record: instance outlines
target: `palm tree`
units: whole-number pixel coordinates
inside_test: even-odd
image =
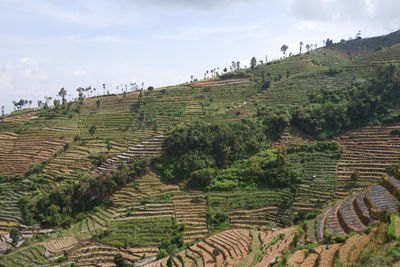
[[[307,52],[309,52],[311,47],[310,44],[307,44],[306,47]]]
[[[283,54],[284,58],[285,57],[287,49],[288,49],[288,46],[285,44],[283,44],[281,48],[281,50]]]

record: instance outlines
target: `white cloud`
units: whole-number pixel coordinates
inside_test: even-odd
[[[396,0],[312,0],[304,0],[300,1],[294,0],[289,0],[289,14],[302,23],[302,27],[311,29],[315,27],[335,23],[339,25],[351,24],[355,25],[359,25],[359,28],[371,27],[380,28],[386,26],[388,31],[392,31],[398,29],[400,21],[400,17],[398,12],[400,9],[400,1]]]
[[[198,26],[194,27],[190,27],[179,32],[160,35],[158,38],[161,39],[180,40],[193,41],[206,39],[208,37],[216,35],[226,34],[230,34],[233,36],[240,34],[252,32],[257,31],[261,29],[262,25],[254,24],[247,24],[243,25],[221,26],[198,27]]]
[[[87,76],[87,71],[85,70],[76,70],[72,72],[72,75],[78,78],[83,78],[81,77]]]
[[[73,24],[96,29],[104,29],[116,25],[132,25],[136,22],[139,15],[134,9],[122,9],[115,3],[119,0],[108,1],[88,0],[80,1],[82,0],[57,1],[47,0],[35,0],[34,4],[27,5],[25,0],[0,0],[9,5],[20,10],[28,10],[30,14],[37,14],[44,18],[46,18],[59,23],[68,24]]]
[[[116,0],[125,5],[132,5],[139,6],[150,5],[171,8],[177,8],[175,7],[183,8],[187,8],[201,10],[208,10],[216,8],[226,8],[231,6],[235,4],[242,3],[254,2],[256,0]]]

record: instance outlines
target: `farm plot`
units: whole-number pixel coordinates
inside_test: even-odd
[[[366,187],[379,181],[381,176],[385,174],[387,167],[400,162],[399,156],[400,146],[400,137],[395,135],[391,134],[392,131],[400,128],[398,123],[393,125],[369,127],[364,127],[350,132],[342,136],[339,140],[340,147],[343,152],[341,159],[338,163],[337,168],[337,182],[336,197],[345,197],[350,189],[357,187]],[[351,179],[352,175],[356,178]]]
[[[203,193],[199,192],[182,192],[178,194],[174,194],[173,199],[173,203],[175,207],[175,214],[177,223],[185,226],[184,233],[184,241],[189,242],[199,238],[203,238],[208,232],[206,221],[207,201]]]
[[[340,156],[339,151],[325,151],[321,152],[312,150],[313,151],[301,151],[287,154],[287,159],[291,167],[296,170],[299,175],[300,180],[300,184],[295,194],[294,206],[296,210],[305,213],[312,212],[316,212],[326,204],[334,199],[335,189],[335,181],[336,165]]]
[[[174,222],[174,218],[170,218],[160,217],[161,218],[141,219],[126,221],[115,221],[110,224],[109,235],[105,234],[99,238],[99,242],[113,246],[129,248],[129,247],[156,246],[160,245],[165,240],[171,240],[176,233],[177,227]]]
[[[290,210],[286,205],[290,205],[292,199],[292,195],[288,189],[272,190],[265,189],[259,190],[243,190],[239,189],[233,192],[210,192],[208,195],[208,204],[211,209],[221,210],[227,213],[229,216],[230,225],[234,227],[254,227],[259,226],[263,227],[267,226],[269,222],[275,222],[280,223],[287,217]]]
[[[72,141],[68,139],[52,138],[53,139],[44,138],[26,139],[18,138],[13,148],[8,155],[3,161],[0,161],[0,175],[13,175],[18,174],[23,175],[30,165],[36,163],[40,163],[50,158],[57,152],[64,147],[65,144]]]

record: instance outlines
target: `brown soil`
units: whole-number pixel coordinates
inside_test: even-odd
[[[288,266],[299,266],[305,259],[305,254],[304,250],[297,250],[289,259],[287,263]]]
[[[333,266],[334,264],[334,260],[336,253],[340,247],[342,245],[340,244],[335,244],[333,245],[325,246],[322,251],[320,255],[320,259],[319,266],[325,266],[323,267]]]
[[[289,227],[291,228],[287,228],[277,231],[275,235],[279,235],[280,233],[284,233],[287,235],[283,239],[271,247],[267,249],[267,252],[259,263],[254,266],[259,267],[261,267],[268,266],[273,259],[277,257],[280,257],[282,252],[289,247],[289,245],[293,238],[296,227]]]

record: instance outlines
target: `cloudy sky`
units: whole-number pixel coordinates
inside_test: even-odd
[[[360,29],[363,37],[385,34],[400,29],[400,0],[197,0],[0,0],[0,105],[5,105],[8,112],[12,110],[12,101],[22,98],[36,101],[46,96],[55,96],[62,86],[74,97],[77,86],[100,88],[103,82],[112,93],[118,84],[144,83],[145,87],[152,85],[156,87],[190,81],[190,74],[200,79],[207,69],[228,66],[232,60],[239,61],[246,65],[251,57],[273,59],[280,56],[280,46],[285,43],[293,53],[298,53],[298,42],[322,45],[322,40],[328,38],[336,41],[353,37]]]

